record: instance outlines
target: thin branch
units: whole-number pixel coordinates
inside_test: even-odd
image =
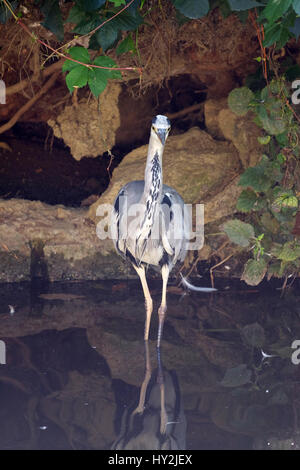
[[[6,88],[6,96],[8,96],[19,92],[26,88],[32,80],[32,78],[30,77],[19,82]],[[62,65],[64,62],[63,58],[60,61],[56,62],[48,67],[42,71],[42,78],[45,78],[58,70],[60,70]]]
[[[138,71],[141,75],[142,71],[140,67],[113,67],[101,66],[93,64],[87,64],[77,60],[60,52],[56,49],[52,48],[51,46],[40,39],[33,33],[29,29],[16,15],[11,8],[6,0],[3,0],[3,2],[10,12],[16,21],[30,36],[33,40],[37,41],[48,49],[52,50],[56,54],[61,57],[89,68],[96,68],[110,70],[131,70]],[[129,3],[115,15],[107,20],[106,20],[91,32],[84,36],[90,35],[99,29],[105,24],[110,21],[131,5],[133,0]]]
[[[169,119],[173,119],[178,118],[195,111],[201,109],[202,106],[203,108],[203,103],[198,103],[185,108],[173,113],[168,113],[167,116]]]
[[[211,267],[210,269],[210,273],[211,283],[212,287],[214,287],[214,281],[213,274],[213,270],[217,267],[221,265],[233,256],[236,253],[232,253],[218,263]]]
[[[6,123],[0,127],[0,134],[4,133],[5,132],[11,128],[20,118],[23,114],[31,108],[36,101],[52,87],[56,80],[59,75],[59,72],[55,72],[51,77],[43,86],[37,93],[36,95],[20,108],[14,116]]]

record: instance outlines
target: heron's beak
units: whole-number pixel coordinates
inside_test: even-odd
[[[163,145],[164,145],[168,135],[168,130],[166,129],[157,129],[156,133],[160,140],[162,144]]]

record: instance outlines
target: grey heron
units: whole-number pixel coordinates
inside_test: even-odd
[[[148,341],[150,323],[153,307],[153,303],[147,282],[145,269],[148,265],[161,270],[163,284],[161,303],[158,311],[159,321],[157,347],[160,345],[164,321],[167,308],[166,295],[169,274],[176,262],[184,260],[191,226],[191,219],[184,210],[184,201],[177,191],[163,183],[162,160],[164,148],[170,129],[170,121],[166,116],[157,115],[152,122],[145,172],[144,181],[133,181],[126,184],[119,192],[116,198],[112,212],[111,225],[111,235],[117,252],[130,261],[140,278],[145,299],[146,315],[144,334],[144,339]]]

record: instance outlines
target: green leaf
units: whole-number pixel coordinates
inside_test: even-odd
[[[264,212],[261,217],[261,219],[260,219],[262,224],[267,230],[273,234],[277,234],[280,227],[280,226],[279,222],[268,212]]]
[[[124,5],[126,4],[126,0],[110,0],[111,3],[114,3],[115,8],[116,7],[120,7],[118,6]]]
[[[257,200],[257,195],[252,190],[248,189],[242,191],[237,201],[237,202],[236,206],[239,211],[244,212],[250,212],[255,204]]]
[[[299,258],[300,256],[300,246],[295,244],[294,242],[286,242],[283,247],[281,251],[278,255],[278,258],[284,261],[285,262],[289,261],[293,261]]]
[[[267,110],[265,104],[259,104],[258,108],[257,109],[258,116],[262,123],[266,120],[268,119],[268,115]]]
[[[71,94],[74,90],[74,86],[80,88],[84,87],[87,83],[88,77],[88,68],[84,66],[80,65],[78,65],[70,71],[66,77],[66,83]]]
[[[227,387],[238,387],[246,384],[251,382],[251,379],[252,373],[250,369],[249,370],[246,364],[241,364],[237,366],[232,368],[227,369],[224,377],[221,382],[220,382],[222,386]]]
[[[297,15],[300,15],[300,0],[293,0],[293,8]]]
[[[106,0],[86,0],[82,2],[81,3],[81,4],[85,11],[89,11],[88,12],[99,9],[101,7],[105,4]]]
[[[276,160],[281,166],[284,162],[285,164],[286,158],[286,156],[284,154],[280,153],[276,156]]]
[[[69,54],[72,58],[77,60],[86,64],[90,64],[90,57],[88,51],[88,50],[83,47],[79,46],[75,46],[69,50]],[[70,60],[66,60],[62,66],[62,70],[63,72],[70,71],[79,65],[78,63]]]
[[[74,68],[81,64],[79,64],[75,62],[70,60],[66,60],[63,64],[62,69],[63,72],[70,71]]]
[[[224,223],[222,228],[226,233],[230,240],[240,246],[245,247],[249,246],[250,240],[255,237],[254,230],[252,225],[241,221],[238,219],[233,219]]]
[[[255,286],[259,284],[262,280],[264,277],[267,270],[267,265],[264,259],[260,258],[259,260],[251,259],[249,259],[245,265],[244,271],[241,280],[244,280],[248,285]]]
[[[95,36],[99,44],[102,48],[105,51],[112,46],[117,39],[119,31],[133,31],[137,29],[143,21],[143,18],[138,14],[132,15],[125,11],[102,26],[95,34]],[[103,19],[100,21],[103,22]]]
[[[281,29],[281,33],[280,38],[276,45],[277,47],[277,49],[279,49],[285,45],[292,36],[290,33],[289,29],[287,27],[283,26]]]
[[[289,132],[285,131],[281,133],[276,135],[276,139],[279,144],[284,147],[288,145],[289,142],[288,137],[288,133]],[[284,159],[282,163],[286,160]]]
[[[130,35],[128,35],[124,40],[120,42],[116,50],[116,54],[119,55],[129,52],[137,53],[136,52],[135,43]]]
[[[240,87],[242,88],[237,88],[231,91],[228,97],[228,104],[230,109],[236,114],[240,116],[242,116],[246,114],[249,110],[249,106],[250,102],[254,99],[254,95],[253,93],[249,88],[245,87]]]
[[[266,192],[270,188],[272,183],[269,178],[267,174],[265,174],[264,169],[262,165],[258,165],[256,166],[247,168],[241,176],[238,185],[245,187],[251,187],[254,191],[261,192]]]
[[[107,74],[100,69],[96,69],[94,68],[89,70],[88,79],[88,84],[90,88],[91,91],[95,97],[97,97],[103,92],[107,85]]]
[[[270,135],[264,135],[266,136],[261,136],[257,137],[258,142],[263,145],[265,145],[269,144],[271,137]]]
[[[59,0],[46,0],[41,7],[41,12],[45,15],[45,19],[42,25],[53,33],[54,33],[59,41],[63,41],[64,36],[64,32],[63,23],[61,12],[59,5]]]
[[[261,91],[260,96],[262,101],[264,101],[268,99],[270,95],[270,90],[268,86],[264,87]]]
[[[103,67],[109,67],[109,69],[97,69],[100,70],[106,75],[107,79],[118,79],[122,78],[122,76],[119,70],[114,70],[114,69],[117,65],[115,61],[112,59],[106,56],[99,56],[94,60],[94,64]]]
[[[71,9],[67,18],[66,21],[67,22],[78,24],[86,18],[86,14],[79,6],[75,4]]]
[[[259,104],[257,110],[258,116],[263,127],[268,134],[275,135],[282,134],[286,129],[286,123],[283,117],[282,103],[277,97],[273,96],[265,97],[264,103]],[[285,90],[283,86],[282,89],[277,90],[280,86],[274,82],[271,82],[270,87],[270,91],[273,93],[281,93]]]
[[[69,54],[72,58],[84,63],[90,63],[90,56],[88,50],[82,46],[74,46],[69,50]]]
[[[277,260],[275,261],[270,263],[268,267],[267,276],[268,280],[270,280],[272,276],[276,277],[277,279],[279,276],[279,274],[281,266],[281,262]]]
[[[122,78],[121,74],[119,70],[114,70],[114,67],[116,67],[116,64],[114,60],[106,56],[99,56],[94,60],[93,64],[102,67],[110,67],[108,68],[96,68],[94,67],[89,69],[88,74],[88,84],[94,96],[97,97],[103,92],[107,84],[107,79],[117,79]]]
[[[249,10],[249,9],[257,7],[261,7],[262,5],[254,0],[228,0],[230,7],[232,11],[236,11]]]
[[[281,207],[290,208],[297,208],[298,206],[298,200],[296,196],[292,195],[286,193],[279,196],[274,200],[273,204],[278,207],[281,208]]]
[[[282,25],[277,23],[273,24],[269,25],[265,28],[265,37],[263,42],[263,46],[265,47],[269,47],[280,40]]]
[[[114,44],[118,37],[118,30],[113,23],[113,21],[111,21],[107,23],[102,27],[95,33],[96,38],[99,44],[102,48],[104,52]]]
[[[126,11],[128,11],[131,15],[136,16],[140,16],[139,11],[142,7],[145,0],[135,0],[127,7]],[[130,0],[126,0],[127,6]]]
[[[272,115],[272,116],[267,118],[262,121],[263,127],[268,134],[275,135],[282,134],[286,129],[286,125],[283,119],[279,116]]]
[[[136,15],[129,14],[126,10],[119,15],[113,19],[110,23],[112,23],[117,30],[126,31],[133,31],[137,29],[143,22],[143,20],[142,16],[138,13],[134,14]]]
[[[283,15],[288,9],[291,5],[292,4],[292,0],[269,0],[267,5],[263,11],[262,12],[261,17],[267,18],[267,20],[271,23],[273,23],[281,17],[283,16]]]
[[[189,18],[194,19],[200,18],[204,16],[208,13],[209,9],[209,1],[207,0],[172,0],[173,3],[176,9],[180,11],[183,15]]]
[[[100,15],[95,14],[91,15],[85,15],[84,19],[78,23],[74,29],[73,30],[74,33],[77,33],[83,35],[88,34],[98,26],[102,23],[101,22],[99,16]]]

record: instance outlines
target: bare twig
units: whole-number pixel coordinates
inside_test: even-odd
[[[22,80],[19,82],[6,88],[6,96],[8,96],[17,93],[21,91],[29,85],[33,79],[33,75],[32,77]],[[42,77],[43,79],[50,75],[58,70],[60,70],[64,61],[62,58],[60,61],[56,62],[45,69],[42,73]]]
[[[0,127],[0,134],[4,133],[5,132],[11,128],[20,118],[25,112],[31,108],[36,101],[52,87],[56,80],[59,74],[59,72],[55,72],[51,77],[42,87],[37,93],[36,95],[20,108],[12,118],[6,123]]]
[[[212,287],[214,287],[214,281],[213,274],[213,270],[217,267],[223,264],[224,263],[234,255],[234,253],[232,253],[218,263],[211,267],[210,269],[210,273],[211,283]]]
[[[190,106],[173,113],[168,113],[167,116],[169,119],[173,119],[178,118],[195,111],[200,109],[203,105],[203,103],[197,103],[195,104]]]
[[[87,64],[83,62],[77,60],[67,55],[52,47],[40,39],[33,33],[30,30],[15,14],[6,0],[3,0],[3,2],[12,15],[16,21],[30,36],[34,41],[37,41],[48,49],[49,49],[56,54],[61,57],[89,68],[96,68],[110,70],[131,70],[138,71],[141,76],[142,71],[140,67],[115,67],[101,66],[93,64]],[[131,0],[129,3],[112,17],[106,20],[85,36],[92,35],[103,26],[117,16],[123,11],[129,7],[134,0]]]

